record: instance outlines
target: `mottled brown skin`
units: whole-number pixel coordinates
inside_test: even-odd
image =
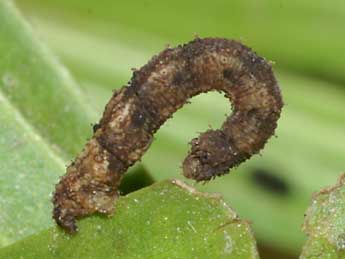
[[[183,163],[183,172],[186,177],[199,181],[206,181],[223,174],[260,151],[268,140],[274,133],[283,104],[279,88],[270,64],[237,41],[215,38],[196,39],[177,48],[167,48],[139,70],[135,71],[129,85],[115,92],[106,107],[102,119],[94,128],[94,135],[82,152],[67,169],[67,173],[56,186],[56,191],[53,198],[54,208],[53,216],[57,223],[69,232],[75,232],[77,228],[75,223],[76,219],[95,212],[108,214],[113,212],[114,203],[118,196],[118,187],[126,170],[141,158],[152,142],[153,136],[160,126],[192,97],[201,93],[215,90],[223,93],[231,101],[233,108],[232,115],[227,118],[220,129],[206,131],[191,142],[192,148]]]

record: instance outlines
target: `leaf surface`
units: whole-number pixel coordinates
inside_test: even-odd
[[[311,204],[306,213],[305,220],[303,227],[304,232],[308,235],[308,239],[303,248],[301,259],[314,259],[321,258],[338,259],[345,258],[345,174],[340,176],[340,177],[336,185],[323,189],[319,192],[313,195],[313,198]]]
[[[85,95],[73,80],[67,71],[50,52],[33,34],[30,27],[21,16],[10,1],[0,1],[0,150],[0,246],[4,246],[35,232],[46,228],[52,225],[50,196],[58,179],[65,171],[65,166],[76,153],[81,151],[87,137],[91,135],[91,122],[95,122],[97,117],[94,108],[87,103]],[[137,179],[148,179],[148,175],[144,174]],[[127,191],[132,187],[126,187]]]
[[[32,236],[0,250],[0,258],[55,258],[145,258],[232,258],[241,259],[258,258],[255,241],[250,227],[248,223],[239,219],[233,210],[227,206],[219,195],[203,193],[198,192],[179,180],[166,180],[122,197],[116,202],[116,214],[111,218],[94,215],[78,222],[80,231],[72,237],[55,227]]]

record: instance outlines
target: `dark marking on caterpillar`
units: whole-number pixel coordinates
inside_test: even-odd
[[[183,164],[183,172],[186,177],[199,181],[206,181],[224,174],[261,150],[276,128],[283,104],[279,88],[270,64],[247,47],[234,40],[215,38],[197,39],[175,48],[167,48],[141,68],[133,72],[132,78],[128,85],[115,92],[106,106],[101,120],[94,128],[94,135],[88,142],[82,152],[68,168],[66,173],[57,185],[53,200],[54,206],[53,217],[60,226],[71,233],[77,230],[76,219],[96,212],[110,214],[114,211],[114,203],[118,197],[118,187],[124,174],[128,168],[141,158],[152,142],[154,134],[164,122],[168,119],[192,97],[211,90],[222,92],[232,102],[233,112],[218,130],[208,130],[191,141],[191,149]]]
[[[290,188],[287,182],[283,179],[279,177],[272,172],[265,169],[256,169],[251,173],[251,178],[254,184],[264,189],[265,190],[278,195],[283,196],[288,195],[290,192]]]

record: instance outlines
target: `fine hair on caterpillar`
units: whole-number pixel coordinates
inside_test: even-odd
[[[53,217],[60,226],[70,233],[77,231],[76,219],[97,212],[108,214],[114,211],[114,203],[118,196],[118,188],[122,178],[127,169],[140,159],[150,145],[154,134],[164,122],[168,119],[192,97],[201,93],[212,91],[222,92],[231,102],[233,112],[225,121],[220,129],[207,131],[191,141],[191,149],[183,163],[183,173],[185,177],[200,181],[206,181],[224,174],[261,150],[269,138],[274,134],[283,104],[281,93],[270,64],[241,43],[233,40],[217,38],[198,38],[188,43],[174,48],[167,48],[138,70],[134,71],[130,83],[114,93],[104,110],[103,116],[94,129],[94,134],[81,153],[67,169],[66,175],[62,177],[57,185],[53,198]]]

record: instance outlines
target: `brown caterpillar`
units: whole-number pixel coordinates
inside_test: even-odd
[[[88,142],[83,151],[67,169],[67,173],[56,186],[56,190],[53,199],[54,206],[53,217],[59,225],[69,232],[75,232],[77,228],[75,223],[76,219],[95,212],[113,213],[114,203],[118,196],[118,187],[126,170],[141,158],[152,142],[153,135],[166,120],[190,98],[201,93],[213,90],[224,92],[225,96],[231,100],[234,112],[228,117],[219,130],[208,130],[191,142],[192,148],[183,163],[183,172],[186,177],[201,181],[206,181],[228,172],[230,168],[238,165],[263,148],[268,138],[274,133],[283,104],[279,88],[270,64],[240,43],[232,40],[216,38],[198,38],[188,43],[174,48],[167,48],[140,69],[134,72],[129,84],[115,92],[106,106],[102,119],[94,128],[94,135]]]

